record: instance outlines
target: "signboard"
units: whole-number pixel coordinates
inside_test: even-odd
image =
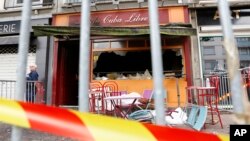
[[[92,26],[99,26],[108,27],[106,26],[113,27],[132,26],[145,26],[149,25],[149,19],[148,10],[146,9],[135,9],[133,10],[124,10],[118,11],[120,10],[112,11],[105,11],[92,13],[90,21]],[[168,10],[169,9],[159,9],[160,24],[164,24],[169,23]],[[80,24],[80,14],[76,15],[69,15],[69,26],[79,26]]]
[[[199,26],[212,25],[220,25],[220,18],[219,13],[217,9],[213,8],[214,9],[201,9],[197,10],[197,21]],[[231,9],[231,14],[232,24],[235,25],[245,25],[250,24],[250,9]]]
[[[16,34],[20,32],[20,21],[9,21],[7,22],[0,22],[0,35],[9,34]]]

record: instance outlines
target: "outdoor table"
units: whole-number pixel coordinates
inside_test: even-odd
[[[125,119],[129,118],[127,116],[132,109],[135,105],[136,100],[140,98],[141,98],[141,96],[137,96],[133,95],[133,96],[126,95],[122,95],[120,96],[112,96],[104,98],[105,101],[110,100],[112,105],[113,105],[114,109],[114,111],[118,114],[123,118],[127,118]],[[132,99],[132,102],[125,105],[122,105],[122,102],[120,101],[125,100],[127,99]],[[128,109],[124,111],[123,109],[126,105],[126,109],[127,107]],[[121,102],[116,102],[118,100]]]
[[[213,107],[212,106],[214,103],[216,99],[214,98],[216,98],[216,94],[215,92],[216,88],[214,87],[196,87],[197,91],[197,99],[198,105],[207,106]]]

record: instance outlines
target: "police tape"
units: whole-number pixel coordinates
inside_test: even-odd
[[[42,105],[33,104],[14,101],[0,99],[0,121],[5,123],[24,128],[41,131],[47,132],[53,134],[72,138],[80,140],[97,141],[117,141],[115,140],[124,141],[181,141],[185,140],[200,141],[229,141],[229,135],[219,135],[188,130],[185,129],[175,128],[164,126],[159,126],[132,121],[115,118],[93,114],[86,113],[82,113],[77,111]]]

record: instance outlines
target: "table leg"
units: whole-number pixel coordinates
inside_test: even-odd
[[[119,112],[117,113],[123,118],[128,119],[128,116],[127,116],[130,111],[131,111],[134,106],[134,102],[135,103],[137,99],[134,99],[132,103],[131,103],[126,111],[123,111],[122,107],[123,109],[123,107],[119,105],[116,105],[115,101],[113,100],[111,100],[111,102],[114,107],[115,113]]]

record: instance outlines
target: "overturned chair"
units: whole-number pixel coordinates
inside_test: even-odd
[[[204,106],[192,105],[188,111],[187,109],[187,113],[186,113],[179,108],[178,108],[175,110],[177,111],[170,115],[166,115],[165,118],[167,126],[168,125],[173,125],[171,126],[179,125],[181,124],[186,125],[194,129],[195,130],[199,131],[204,127],[207,116],[207,107]],[[147,122],[154,123],[155,121],[155,111],[153,110],[139,110],[134,112],[129,115],[129,119],[134,120],[141,122]]]
[[[187,99],[187,103],[185,107],[182,107],[184,108],[179,107],[173,110],[166,110],[166,115],[165,117],[166,125],[172,125],[170,126],[181,125],[187,125],[187,126],[192,128],[195,130],[200,131],[204,126],[206,121],[207,115],[208,110],[206,106],[202,106],[190,103],[189,103]],[[150,110],[152,109],[148,108],[153,106],[150,106],[153,95],[153,91],[149,92],[146,93],[149,93],[147,103],[144,109],[142,108],[132,113],[128,116],[128,119],[133,120],[139,121],[140,122],[144,122],[155,123],[155,117],[156,115],[155,110]]]
[[[198,131],[200,131],[204,126],[206,121],[207,115],[208,110],[206,106],[204,106],[192,105],[189,112],[187,109],[188,116],[187,121],[186,119],[185,124]]]

